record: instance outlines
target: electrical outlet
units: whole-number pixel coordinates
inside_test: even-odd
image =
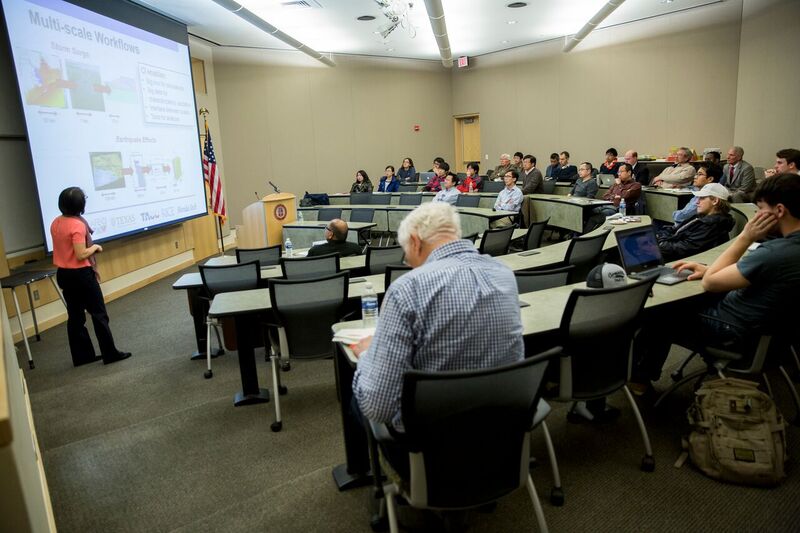
[[[179,242],[177,241],[175,241],[175,248],[178,249],[179,247]]]
[[[38,301],[40,298],[39,291],[37,290],[33,290],[33,297],[34,301]]]

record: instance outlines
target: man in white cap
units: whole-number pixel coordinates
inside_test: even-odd
[[[730,193],[726,187],[718,183],[708,183],[698,191],[692,191],[697,200],[697,211],[694,216],[675,226],[668,226],[657,234],[659,248],[665,261],[669,262],[681,258],[687,257],[710,249],[729,240],[729,234],[734,225],[734,221],[729,213],[730,207],[728,200]]]

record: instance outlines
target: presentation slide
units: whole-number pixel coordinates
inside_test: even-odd
[[[191,64],[188,46],[60,0],[2,0],[28,131],[48,252],[53,250],[49,224],[59,213],[57,202],[60,191],[69,186],[80,186],[88,197],[85,217],[94,231],[94,241],[101,241],[206,214],[206,201],[197,118],[191,75]]]

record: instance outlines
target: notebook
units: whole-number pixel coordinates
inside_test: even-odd
[[[685,270],[678,272],[665,265],[657,241],[653,226],[642,226],[615,232],[620,255],[626,275],[634,279],[643,279],[658,275],[656,282],[662,284],[671,285],[684,281],[691,271]]]

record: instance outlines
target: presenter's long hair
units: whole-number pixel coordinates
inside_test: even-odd
[[[79,216],[83,214],[85,210],[86,196],[80,187],[68,187],[59,194],[58,205],[59,209],[64,216]]]

